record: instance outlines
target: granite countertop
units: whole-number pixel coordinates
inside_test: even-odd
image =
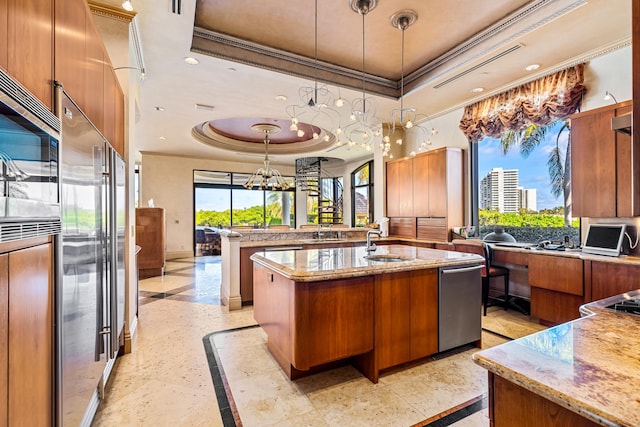
[[[541,249],[532,244],[510,244],[506,243],[497,244],[493,243],[491,244],[495,251],[516,252],[529,254],[562,257],[578,258],[587,261],[594,261],[609,262],[627,264],[640,264],[640,257],[631,255],[609,256],[586,253],[583,253],[580,249],[552,250]]]
[[[613,312],[603,307],[624,298],[620,296],[610,298],[585,305],[581,311],[591,315],[473,354],[474,361],[491,372],[593,421],[606,426],[640,426],[640,420],[640,345],[640,316]],[[640,294],[639,290],[624,295],[637,298]]]
[[[320,249],[263,251],[251,255],[252,260],[273,270],[294,281],[319,281],[379,274],[449,266],[479,264],[484,261],[483,257],[473,254],[424,248],[396,244],[380,246],[371,255],[386,257],[390,256],[407,259],[407,261],[395,262],[375,261],[364,258],[367,254],[364,246]]]

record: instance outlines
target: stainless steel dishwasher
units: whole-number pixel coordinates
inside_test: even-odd
[[[479,340],[481,336],[481,311],[482,299],[481,295],[482,283],[481,274],[482,264],[472,266],[446,267],[440,268],[439,277],[438,331],[439,347],[438,351],[440,352]]]

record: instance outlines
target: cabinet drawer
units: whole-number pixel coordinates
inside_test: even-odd
[[[493,263],[499,265],[514,264],[512,265],[529,266],[529,254],[525,253],[510,251],[506,250],[494,249],[493,254]]]
[[[442,227],[446,226],[446,218],[442,217],[431,217],[427,218],[417,218],[417,223],[418,227],[424,226],[425,227]]]
[[[529,283],[531,287],[541,288],[580,296],[584,295],[583,276],[583,261],[580,259],[548,255],[532,255],[529,256]]]
[[[446,218],[417,218],[417,238],[420,239],[438,241],[448,241],[449,234],[446,225]]]
[[[415,218],[390,218],[389,223],[389,232],[390,236],[404,237],[409,238],[416,238],[416,225]]]

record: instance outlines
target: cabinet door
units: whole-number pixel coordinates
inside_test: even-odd
[[[434,217],[445,217],[447,214],[447,150],[438,150],[429,155],[428,194],[428,204],[429,208],[427,216]]]
[[[417,217],[425,217],[430,216],[429,210],[430,192],[430,181],[432,173],[430,171],[430,155],[425,154],[414,157],[413,162],[413,211],[413,215]]]
[[[8,299],[9,295],[8,272],[8,255],[4,254],[0,256],[0,425],[8,425],[8,348],[9,338],[8,334],[9,320],[9,310]]]
[[[640,277],[640,266],[618,263],[597,262],[593,261],[591,264],[591,299],[594,301],[613,296],[640,288],[638,281],[638,277]]]
[[[53,2],[49,0],[7,0],[8,10],[7,37],[1,43],[8,43],[7,64],[7,71],[15,78],[46,106],[51,110],[53,106],[53,24]]]
[[[103,112],[104,104],[104,47],[98,32],[89,16],[86,22],[86,58],[85,63],[86,83],[84,100],[80,107],[98,129],[103,130],[104,128],[103,122],[104,120]]]
[[[412,159],[402,159],[387,163],[387,185],[386,189],[387,195],[387,217],[409,217],[413,216],[413,166]]]
[[[83,108],[85,104],[86,76],[86,68],[85,61],[86,57],[85,38],[87,8],[84,1],[79,0],[55,1],[55,78],[62,84],[66,92]]]
[[[46,244],[9,253],[9,298],[11,302],[9,309],[9,388],[8,425],[41,426],[52,426],[53,414],[53,337],[52,244]]]
[[[410,359],[413,360],[433,354],[438,352],[438,269],[435,268],[427,270],[422,270],[411,272],[412,278],[410,286]]]
[[[637,155],[638,151],[633,149],[633,143],[631,135],[615,132],[616,144],[616,156],[617,204],[616,217],[631,217],[640,215],[640,193],[638,193],[640,186],[640,178]],[[628,106],[616,109],[616,116],[631,113],[632,107]]]
[[[376,286],[375,298],[376,302],[375,320],[376,342],[376,355],[378,362],[378,369],[383,369],[410,361],[410,319],[409,308],[411,304],[410,285],[412,279],[411,272],[402,272],[394,274],[384,274],[375,276]]]
[[[115,150],[124,158],[126,158],[125,153],[125,116],[124,118],[125,110],[125,100],[124,95],[119,85],[117,83],[115,93],[116,97],[115,102],[115,140],[112,144]]]
[[[530,286],[565,293],[581,296],[584,295],[583,276],[583,262],[581,259],[558,256],[546,255],[529,255],[529,282]]]
[[[616,217],[616,134],[611,129],[611,120],[614,116],[614,109],[586,114],[571,118],[571,162],[573,215],[583,217]]]
[[[4,41],[8,40],[8,4],[7,0],[0,0],[0,40]],[[0,68],[7,70],[8,58],[8,42],[0,42]]]

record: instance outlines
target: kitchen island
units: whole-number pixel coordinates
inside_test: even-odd
[[[301,250],[262,251],[250,256],[254,263],[254,317],[268,335],[267,345],[271,353],[288,376],[293,379],[349,361],[373,382],[377,382],[381,370],[439,353],[439,276],[443,268],[460,267],[461,272],[466,266],[475,273],[467,285],[476,299],[474,306],[469,306],[469,312],[478,317],[478,329],[473,342],[480,346],[481,284],[479,268],[484,261],[483,257],[472,254],[400,245],[379,246],[369,257],[365,246]],[[460,345],[470,343],[461,338]]]
[[[547,425],[560,426],[640,426],[640,395],[637,388],[640,383],[640,338],[637,333],[640,327],[640,316],[616,312],[604,308],[625,298],[640,298],[640,291],[633,291],[617,297],[612,297],[583,306],[580,311],[588,316],[473,354],[474,361],[489,371],[489,414],[491,425],[496,427],[507,426],[511,427]]]

